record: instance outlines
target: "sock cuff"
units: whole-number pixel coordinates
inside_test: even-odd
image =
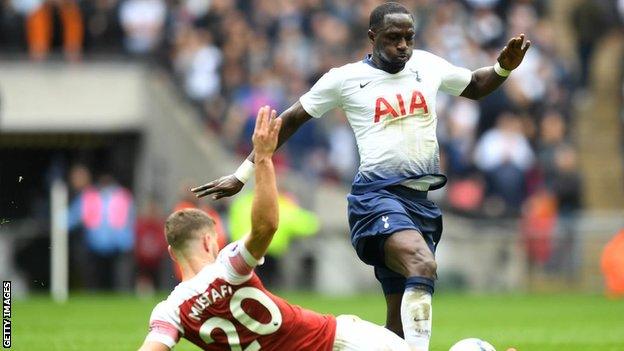
[[[416,276],[412,277],[409,277],[406,279],[405,288],[406,289],[412,288],[415,289],[423,290],[431,294],[434,294],[435,281],[431,278]]]

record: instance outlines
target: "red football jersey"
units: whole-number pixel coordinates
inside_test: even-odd
[[[243,242],[236,242],[227,246],[220,253],[215,263],[207,266],[194,277],[179,284],[165,301],[161,302],[154,308],[150,321],[150,331],[146,340],[158,341],[172,348],[182,336],[204,350],[222,350],[243,351],[274,350],[331,351],[334,343],[336,324],[335,317],[328,315],[321,315],[294,305],[270,293],[253,272],[253,268],[257,263],[244,247]]]

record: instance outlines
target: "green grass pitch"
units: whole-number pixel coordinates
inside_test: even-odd
[[[434,298],[434,323],[431,351],[446,351],[455,341],[468,337],[477,337],[490,341],[500,351],[512,346],[521,351],[624,351],[624,301],[610,300],[598,295],[509,295],[482,296],[437,294]],[[14,301],[12,321],[13,327],[13,350],[35,351],[40,350],[132,350],[138,348],[144,338],[150,312],[158,299],[141,299],[131,296],[101,295],[74,295],[66,305],[56,305],[46,298],[40,297]],[[385,307],[382,297],[377,295],[364,295],[348,297],[329,297],[306,293],[291,293],[283,295],[292,302],[324,313],[343,314],[355,314],[379,324],[384,323]],[[175,350],[197,350],[192,344],[183,341]]]

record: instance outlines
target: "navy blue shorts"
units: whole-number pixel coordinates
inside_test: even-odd
[[[375,276],[380,282],[385,294],[403,293],[405,286],[405,277],[391,270],[385,265],[384,252],[384,243],[389,236],[397,232],[409,229],[419,231],[433,253],[440,240],[442,231],[442,213],[436,204],[426,199],[426,192],[421,192],[399,185],[395,185],[379,190],[357,195],[351,194],[347,195],[348,203],[348,213],[352,244],[359,258],[365,263],[375,267]]]

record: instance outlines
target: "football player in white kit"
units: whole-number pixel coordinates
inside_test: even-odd
[[[530,45],[523,34],[511,39],[501,51],[494,65],[472,71],[458,67],[429,52],[414,49],[414,21],[410,11],[401,4],[390,2],[376,7],[371,13],[368,34],[373,52],[360,61],[332,69],[319,79],[317,83],[293,105],[279,116],[284,120],[278,143],[282,144],[304,123],[313,118],[319,118],[332,108],[341,108],[345,113],[356,137],[361,163],[348,198],[348,213],[352,243],[361,260],[373,266],[386,298],[387,306],[386,327],[404,338],[414,350],[425,351],[429,349],[432,315],[431,300],[437,268],[434,253],[442,232],[442,219],[440,209],[427,198],[427,192],[444,186],[447,178],[440,173],[438,144],[436,137],[436,94],[440,90],[449,94],[477,100],[494,91],[522,61]],[[199,197],[210,195],[215,199],[236,194],[253,172],[253,152],[235,173],[213,181],[191,190]]]

